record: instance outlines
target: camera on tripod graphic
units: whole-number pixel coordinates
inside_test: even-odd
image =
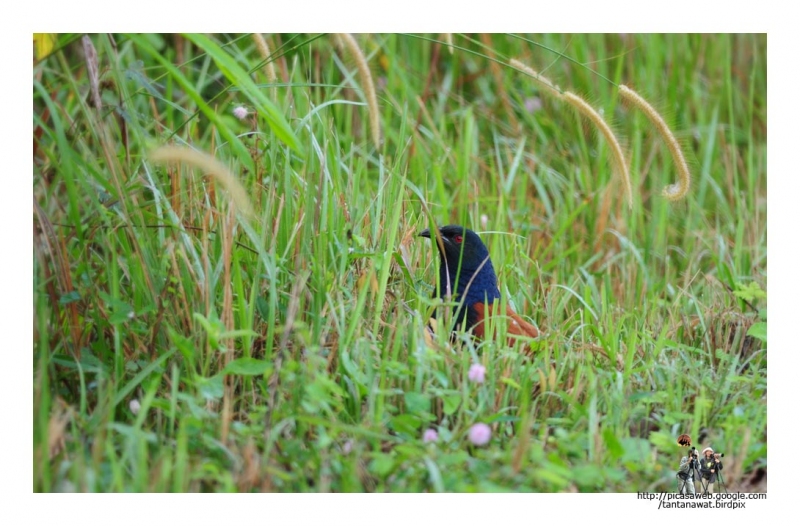
[[[721,460],[725,455],[721,453],[717,453],[710,447],[706,447],[699,454],[697,448],[691,445],[691,437],[687,434],[683,434],[678,437],[677,443],[682,447],[691,447],[687,455],[682,458],[676,476],[678,480],[678,493],[683,494],[713,494],[715,485],[723,492],[727,492],[721,472],[723,468]],[[695,482],[700,481],[700,491],[696,490]]]

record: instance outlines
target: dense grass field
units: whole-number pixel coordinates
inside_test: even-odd
[[[38,36],[33,74],[34,206],[33,491],[493,492],[576,492],[675,491],[681,432],[725,455],[724,473],[729,490],[766,491],[766,232],[766,35],[400,35],[263,35],[100,35]],[[451,341],[442,302],[434,298],[438,261],[432,242],[417,235],[423,229],[454,222],[477,230],[490,249],[504,300],[542,330],[531,357],[505,343],[508,319],[500,318],[492,328],[501,338],[478,341],[459,331]],[[509,63],[515,58],[596,107],[623,145],[633,187],[630,206],[604,134],[561,98]],[[661,194],[678,176],[668,145],[643,113],[620,99],[620,84],[634,88],[665,117],[688,161],[693,179],[687,197],[672,203]],[[472,445],[468,431],[481,422],[492,429],[488,445]],[[469,380],[472,364],[486,367],[485,382]],[[440,323],[432,336],[425,329],[434,310]],[[426,430],[436,431],[436,441],[423,441]]]

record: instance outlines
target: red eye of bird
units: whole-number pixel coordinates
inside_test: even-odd
[[[463,240],[463,238],[461,235],[457,235],[454,237],[454,241],[459,244],[461,244]]]

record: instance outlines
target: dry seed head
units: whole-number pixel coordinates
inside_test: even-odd
[[[271,53],[267,43],[260,33],[253,33],[253,38],[262,57],[267,60],[267,61],[264,67],[264,71],[267,78],[268,82],[273,83],[277,82],[277,77],[273,61],[271,59]],[[273,93],[275,90],[273,87]]]
[[[577,95],[571,92],[564,92],[562,99],[575,108],[588,119],[594,123],[604,136],[611,149],[612,158],[624,185],[628,201],[629,207],[632,208],[632,191],[628,169],[622,149],[615,135],[609,126],[598,112],[583,99]]]
[[[87,35],[83,35],[82,40],[83,48],[86,59],[89,80],[92,96],[92,100],[96,109],[101,109],[102,105],[99,86],[100,85],[99,74],[98,55],[90,37]]]
[[[667,144],[679,175],[679,181],[664,188],[662,195],[672,202],[682,199],[688,192],[691,182],[691,175],[687,164],[677,140],[659,113],[644,99],[638,94],[624,85],[619,85],[619,91],[621,96],[642,111],[656,128]]]
[[[561,91],[559,87],[555,85],[547,78],[543,76],[517,59],[511,59],[510,64],[515,68],[529,75],[540,85],[553,95],[560,98],[561,96]]]
[[[350,34],[336,34],[336,40],[341,47],[346,48],[356,63],[369,110],[371,134],[376,148],[380,148],[381,137],[380,126],[380,117],[379,113],[376,93],[374,83],[365,57],[354,37]]]
[[[164,146],[150,153],[150,159],[154,162],[163,164],[172,162],[189,164],[213,176],[227,191],[234,205],[247,217],[253,217],[253,210],[250,201],[244,188],[235,176],[230,172],[226,166],[211,155],[188,148],[175,146]]]

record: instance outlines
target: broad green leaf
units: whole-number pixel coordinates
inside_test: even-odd
[[[59,305],[66,305],[70,303],[76,302],[81,300],[80,292],[74,290],[62,295],[59,299]]]
[[[443,397],[443,404],[444,402],[443,410],[446,415],[452,415],[458,408],[461,402],[461,395],[448,395]]]
[[[197,380],[198,388],[200,393],[205,399],[212,400],[216,400],[221,399],[224,393],[223,374],[218,374],[210,378],[206,378],[198,377]]]
[[[392,417],[390,421],[391,426],[395,431],[407,433],[411,435],[416,435],[422,424],[422,420],[418,417],[410,414],[403,414]]]
[[[387,476],[394,469],[394,461],[391,455],[382,453],[376,453],[370,467],[375,474],[381,477]]]
[[[746,335],[754,337],[764,342],[767,342],[767,322],[759,322],[752,325],[748,331]]]
[[[258,313],[261,318],[265,320],[269,320],[269,304],[267,300],[261,296],[256,297],[256,308]]]
[[[263,375],[272,370],[272,364],[266,361],[247,357],[243,357],[234,360],[227,364],[224,370],[225,374],[231,374],[249,376]]]
[[[410,392],[406,392],[404,396],[405,401],[408,412],[413,414],[427,412],[430,410],[430,401],[428,397],[420,393]]]
[[[612,457],[612,458],[617,459],[621,457],[624,453],[624,449],[621,444],[619,440],[612,429],[608,428],[604,428],[602,434],[602,436],[608,450]]]

